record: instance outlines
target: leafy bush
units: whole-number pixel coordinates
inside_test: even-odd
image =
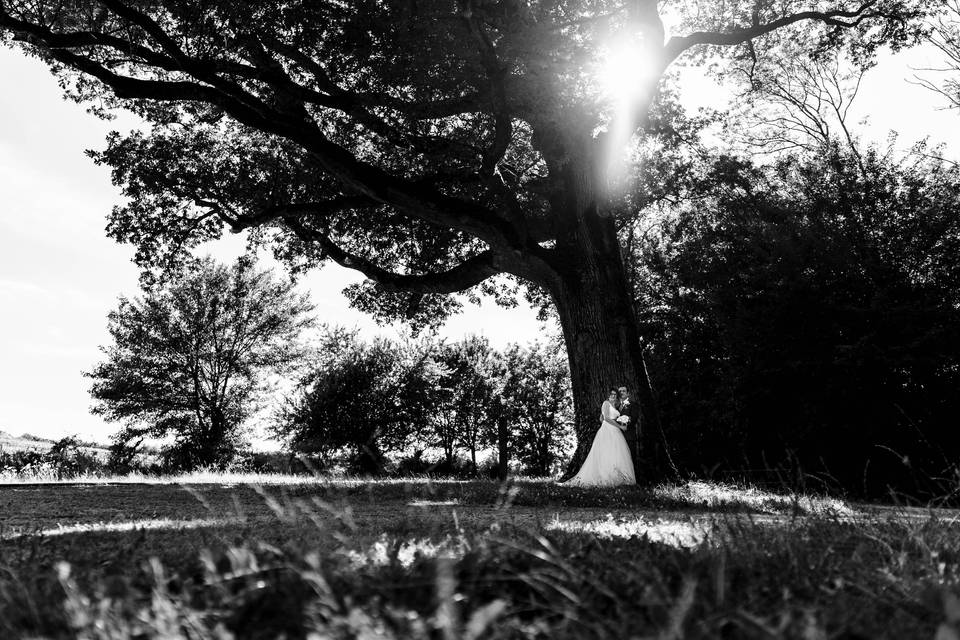
[[[53,444],[44,456],[46,462],[51,465],[57,474],[58,478],[71,478],[85,475],[102,473],[105,469],[104,463],[98,456],[83,449],[75,436],[71,436],[60,439]]]
[[[415,476],[419,476],[429,474],[434,470],[436,463],[425,458],[423,449],[417,448],[411,454],[400,457],[393,466],[392,470],[394,474],[400,477]]]
[[[32,469],[40,469],[44,463],[44,454],[36,450],[20,450],[8,452],[0,448],[0,471],[10,474],[30,473]]]
[[[10,475],[26,479],[51,479],[62,480],[91,475],[100,475],[108,471],[108,465],[95,454],[87,450],[75,436],[67,436],[53,443],[46,452],[31,449],[7,452],[0,449],[0,474]]]
[[[323,472],[329,471],[332,467],[330,460],[323,456],[302,453],[280,452],[267,452],[248,451],[237,454],[227,466],[226,470],[232,473],[283,474],[292,474],[313,475]]]

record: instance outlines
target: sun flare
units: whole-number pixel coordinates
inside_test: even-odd
[[[655,64],[643,39],[626,31],[609,40],[599,51],[595,80],[603,102],[608,111],[606,127],[607,140],[604,165],[602,172],[605,177],[606,188],[611,194],[625,188],[627,177],[627,151],[634,133],[637,111],[644,101],[644,92],[648,91]]]
[[[597,76],[599,87],[604,95],[613,102],[619,104],[628,103],[636,99],[643,87],[651,71],[651,61],[640,42],[628,36],[623,36],[611,41],[602,51],[597,72]]]

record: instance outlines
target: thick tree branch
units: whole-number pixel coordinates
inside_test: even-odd
[[[423,294],[447,294],[459,292],[479,284],[488,278],[503,272],[497,254],[491,250],[485,251],[444,272],[424,274],[398,274],[383,268],[368,259],[344,250],[325,233],[306,227],[297,220],[289,219],[284,222],[297,237],[306,242],[319,244],[325,254],[341,266],[359,271],[388,291],[398,291]]]
[[[504,82],[506,67],[501,62],[495,46],[487,33],[482,21],[478,16],[475,5],[476,0],[469,0],[462,10],[463,19],[468,30],[477,42],[481,62],[491,86],[494,110],[494,139],[492,144],[484,153],[481,169],[481,173],[485,178],[493,175],[497,165],[507,150],[512,139],[512,119],[507,106],[506,93]]]
[[[755,12],[752,26],[746,27],[735,27],[730,32],[695,32],[688,35],[671,37],[656,54],[652,54],[652,74],[648,69],[648,78],[641,81],[646,85],[638,94],[644,97],[629,115],[620,117],[623,123],[615,121],[609,130],[616,131],[618,126],[623,130],[635,131],[646,127],[649,121],[649,109],[664,71],[687,50],[700,45],[733,46],[750,42],[754,39],[799,22],[814,21],[841,28],[854,28],[870,18],[896,18],[880,10],[872,10],[877,4],[877,0],[863,0],[856,9],[839,9],[828,11],[807,11],[794,13],[762,24]],[[597,136],[596,143],[601,152],[599,157],[611,158],[622,141],[607,133]]]
[[[166,32],[150,17],[118,0],[100,0],[104,6],[119,17],[143,29],[153,40],[157,42],[166,53],[180,64],[185,71],[195,67],[194,62]]]
[[[179,69],[202,81],[218,88],[228,94],[241,100],[250,95],[239,85],[217,74],[225,65],[212,64],[208,61],[191,57],[175,42],[153,18],[119,0],[101,0],[105,7],[121,18],[140,28],[161,47],[164,52],[174,61]],[[282,67],[268,56],[256,38],[250,37],[247,42],[252,45],[256,60],[254,65],[234,64],[229,65],[230,69],[243,71],[243,76],[266,82],[276,88],[302,99],[333,108],[340,108],[339,103],[331,97],[302,86],[293,81],[283,72]],[[163,66],[168,69],[173,70],[170,66]]]
[[[183,197],[191,199],[197,206],[205,208],[211,213],[216,215],[229,225],[232,233],[239,233],[244,230],[277,221],[308,216],[323,219],[334,213],[348,209],[376,206],[376,203],[363,196],[342,196],[320,201],[276,205],[267,207],[254,214],[245,214],[224,203],[204,196],[197,192],[183,190],[177,192]]]
[[[480,111],[488,98],[485,94],[473,93],[451,98],[419,101],[415,100],[406,100],[385,94],[369,93],[358,93],[344,89],[331,79],[323,66],[306,53],[293,46],[273,38],[264,37],[263,43],[269,49],[283,56],[311,75],[332,104],[323,104],[352,115],[357,109],[371,107],[385,107],[399,112],[409,117],[417,119],[431,119],[447,117]]]
[[[245,229],[258,226],[273,221],[294,218],[300,218],[306,215],[325,217],[337,212],[349,209],[374,206],[378,204],[363,196],[343,196],[322,201],[286,204],[269,207],[255,215],[238,217],[232,228],[233,232],[239,232]]]
[[[887,16],[883,12],[870,10],[878,0],[866,0],[857,9],[849,10],[840,9],[829,11],[808,11],[791,14],[770,22],[737,28],[729,32],[695,32],[686,36],[677,36],[670,38],[665,47],[664,52],[667,63],[672,62],[688,49],[700,45],[735,46],[793,24],[804,21],[818,21],[833,26],[848,28],[856,27],[866,19]]]

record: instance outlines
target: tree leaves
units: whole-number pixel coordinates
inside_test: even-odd
[[[189,266],[166,284],[145,290],[142,298],[122,299],[108,319],[112,343],[102,348],[106,358],[85,375],[94,380],[90,392],[96,402],[93,410],[108,420],[125,423],[116,438],[120,443],[144,436],[155,438],[174,437],[176,444],[173,451],[182,467],[226,461],[241,444],[241,424],[257,409],[257,401],[267,389],[266,373],[284,371],[303,356],[298,335],[313,323],[308,314],[313,308],[305,297],[294,292],[292,284],[275,279],[269,272],[258,271],[244,258],[228,268],[207,258]]]
[[[713,162],[704,172],[699,196],[665,214],[638,244],[638,304],[649,341],[649,364],[659,382],[661,411],[682,442],[689,467],[727,464],[731,469],[802,465],[805,472],[824,471],[848,490],[883,491],[888,483],[913,492],[939,491],[953,463],[950,452],[957,447],[953,419],[960,347],[960,273],[955,256],[960,238],[957,197],[960,174],[952,164],[915,155],[900,159],[873,149],[858,155],[835,145],[822,156],[789,156],[766,168],[735,159]]]

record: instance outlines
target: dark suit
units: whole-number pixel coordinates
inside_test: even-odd
[[[625,403],[621,401],[618,409],[621,414],[629,416],[630,420],[624,433],[625,437],[635,464],[639,455],[639,438],[640,416],[639,403],[632,401],[628,401]]]

